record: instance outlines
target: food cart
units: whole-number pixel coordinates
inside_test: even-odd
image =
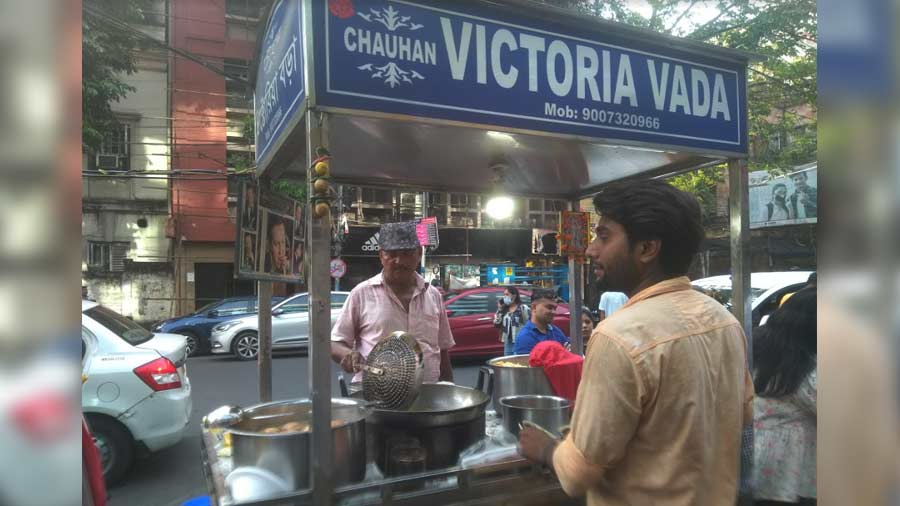
[[[576,212],[580,201],[608,183],[626,179],[662,177],[727,161],[730,187],[734,311],[749,336],[749,267],[748,256],[746,67],[752,55],[650,32],[523,0],[275,0],[259,38],[255,98],[257,174],[261,187],[283,178],[306,179],[310,198],[306,232],[310,310],[310,403],[312,411],[308,487],[252,504],[539,504],[566,501],[553,475],[515,456],[515,448],[490,410],[484,414],[485,437],[454,466],[387,478],[369,468],[363,481],[337,486],[331,432],[331,390],[329,274],[333,184],[390,185],[415,191],[502,192],[519,197],[565,199]],[[204,430],[204,469],[215,504],[234,502],[223,479],[229,467],[214,434]],[[260,399],[271,401],[270,283],[260,281]],[[583,283],[581,263],[574,257],[569,262],[572,349],[583,349],[580,322]]]

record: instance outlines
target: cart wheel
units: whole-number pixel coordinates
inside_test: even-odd
[[[233,346],[233,354],[240,360],[248,361],[252,360],[256,360],[259,348],[258,334],[252,331],[248,331],[240,334],[235,338]]]
[[[119,481],[130,469],[134,460],[134,447],[132,437],[126,429],[116,422],[107,418],[88,415],[88,424],[100,457],[101,465],[106,482],[111,485]]]

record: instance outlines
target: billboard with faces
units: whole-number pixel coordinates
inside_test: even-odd
[[[304,264],[306,240],[306,204],[260,188],[255,182],[246,181],[241,184],[240,188],[238,222],[235,255],[236,272],[239,279],[263,280],[297,283],[304,280]]]
[[[772,227],[813,223],[817,223],[817,166],[813,165],[787,174],[775,176],[765,171],[754,171],[749,176],[749,185],[750,228]]]

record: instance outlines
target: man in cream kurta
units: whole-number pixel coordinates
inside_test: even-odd
[[[746,340],[736,319],[714,300],[693,290],[685,274],[703,236],[699,208],[694,198],[662,182],[654,181],[612,186],[595,198],[595,207],[601,215],[596,236],[587,251],[596,273],[609,287],[629,294],[629,302],[595,329],[589,344],[570,434],[560,443],[531,428],[522,431],[519,450],[528,458],[552,466],[568,495],[587,495],[588,505],[674,505],[693,506],[734,504],[737,494],[742,426],[751,422],[752,383],[746,364]]]

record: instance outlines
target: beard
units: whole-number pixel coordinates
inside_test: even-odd
[[[607,291],[613,291],[626,293],[630,293],[640,282],[640,276],[636,268],[627,254],[623,254],[613,258],[602,266],[604,272],[603,276],[599,281],[606,287]]]

